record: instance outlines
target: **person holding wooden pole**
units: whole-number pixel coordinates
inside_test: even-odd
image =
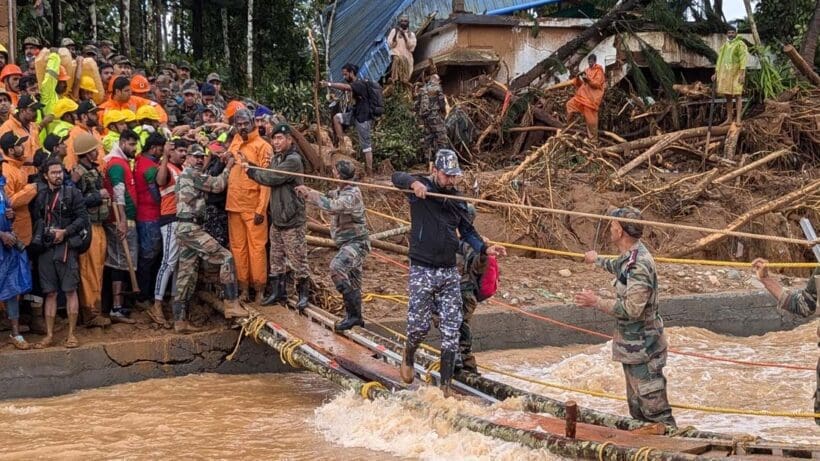
[[[567,110],[568,124],[572,122],[579,114],[583,116],[587,127],[588,134],[593,143],[597,144],[598,138],[598,124],[599,120],[598,115],[599,108],[604,95],[605,76],[603,67],[597,63],[597,58],[595,54],[590,54],[588,58],[588,68],[573,79],[573,82],[576,87],[576,94],[568,101],[566,106]]]
[[[735,117],[735,123],[740,124],[742,111],[742,97],[748,54],[746,45],[742,38],[738,37],[736,29],[732,27],[727,32],[728,41],[722,46],[719,52],[712,81],[716,83],[716,94],[723,95],[726,99],[726,106],[727,118],[723,125],[729,125]]]

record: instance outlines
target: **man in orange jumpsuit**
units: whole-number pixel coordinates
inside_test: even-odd
[[[248,297],[250,286],[255,289],[255,301],[260,303],[267,279],[267,265],[265,248],[268,236],[267,210],[271,192],[270,188],[259,184],[251,179],[238,167],[231,171],[228,182],[227,196],[225,208],[228,213],[228,227],[230,248],[235,260],[239,290]],[[252,115],[248,109],[238,109],[234,115],[233,122],[237,132],[228,149],[234,156],[237,162],[248,161],[256,165],[269,166],[273,148],[258,134]]]
[[[24,147],[28,140],[26,136],[19,137],[13,132],[5,132],[0,138],[0,145],[5,159],[3,173],[6,179],[5,194],[9,201],[10,207],[14,210],[15,218],[12,225],[12,229],[18,240],[27,246],[32,242],[32,222],[29,207],[30,202],[37,196],[37,185],[28,183],[28,174],[23,167],[24,159]]]
[[[0,127],[0,135],[9,131],[13,132],[18,138],[27,137],[27,140],[23,146],[24,150],[23,157],[27,165],[22,169],[29,175],[37,173],[37,169],[30,164],[33,162],[35,152],[39,149],[39,126],[35,121],[37,115],[37,111],[42,109],[43,105],[27,94],[20,97],[17,104],[17,112],[8,118]]]
[[[567,103],[567,109],[568,123],[574,120],[577,114],[582,114],[586,124],[589,137],[593,142],[597,144],[598,138],[598,112],[604,93],[605,78],[603,66],[597,64],[597,56],[591,53],[587,60],[589,65],[586,71],[575,77],[573,82],[577,89],[575,94]]]
[[[95,162],[102,162],[105,152],[101,142],[102,138],[97,129],[94,129],[98,126],[97,109],[96,104],[91,100],[87,100],[80,103],[78,108],[75,112],[77,118],[74,127],[70,130],[68,138],[66,142],[67,146],[67,154],[63,162],[67,170],[71,171],[78,162],[78,157],[74,147],[74,141],[80,134],[84,133],[91,134],[98,142],[98,156]],[[80,258],[82,261],[82,254]]]

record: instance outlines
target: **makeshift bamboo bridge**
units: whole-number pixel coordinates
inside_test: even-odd
[[[741,437],[698,430],[692,427],[679,429],[661,424],[653,424],[577,406],[572,402],[563,402],[513,387],[476,374],[460,372],[453,383],[459,397],[489,405],[513,397],[520,399],[522,410],[496,410],[491,417],[483,418],[467,414],[455,409],[439,412],[437,416],[453,426],[536,449],[546,449],[555,454],[569,458],[628,461],[718,459],[730,457],[736,459],[820,458],[820,446],[783,444],[748,436]],[[237,349],[243,337],[250,337],[277,350],[283,363],[312,372],[368,399],[400,398],[409,409],[421,409],[425,404],[412,398],[412,394],[399,392],[410,388],[400,380],[398,367],[401,361],[401,339],[357,327],[340,335],[332,331],[337,317],[311,305],[302,316],[292,309],[277,305],[269,307],[250,307],[251,317],[237,321],[241,329]],[[421,385],[436,385],[440,378],[437,368],[439,357],[430,350],[420,349],[416,355],[415,373]],[[223,310],[222,302],[208,293],[200,292],[200,299],[218,310]]]

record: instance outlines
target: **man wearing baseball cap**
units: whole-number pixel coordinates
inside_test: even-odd
[[[219,74],[215,73],[211,73],[206,77],[206,82],[212,85],[215,89],[215,93],[214,100],[213,104],[221,110],[225,110],[227,103],[224,97],[221,93],[222,80]]]
[[[639,420],[676,426],[666,391],[667,382],[663,372],[666,361],[668,344],[659,310],[658,295],[658,278],[654,259],[641,240],[644,228],[642,223],[611,220],[609,224],[610,241],[621,253],[616,259],[599,257],[596,251],[586,251],[585,262],[600,267],[614,275],[616,299],[603,299],[594,292],[587,289],[575,294],[575,304],[582,308],[593,308],[615,318],[616,330],[612,343],[612,360],[622,363],[626,382],[626,391],[629,410],[632,417]],[[611,217],[643,220],[640,211],[632,207],[622,207],[609,212]]]
[[[12,132],[19,138],[25,137],[26,141],[23,145],[24,152],[23,155],[24,159],[29,162],[33,161],[34,155],[39,146],[38,140],[39,134],[39,126],[35,122],[37,115],[37,111],[43,108],[42,104],[30,95],[24,94],[20,96],[17,105],[17,111],[4,122],[0,127],[0,133]],[[32,167],[25,167],[24,170],[29,174],[35,174],[36,170]]]
[[[436,155],[431,175],[414,175],[404,172],[395,172],[392,177],[393,184],[398,188],[413,191],[408,196],[410,204],[411,223],[409,256],[410,264],[407,336],[400,372],[403,380],[410,385],[414,378],[414,354],[429,332],[432,311],[437,308],[440,317],[441,349],[440,387],[445,396],[449,395],[451,382],[459,349],[459,330],[463,319],[460,280],[456,256],[460,239],[470,245],[476,252],[493,256],[506,254],[505,248],[497,245],[487,246],[472,224],[465,201],[428,197],[428,192],[456,197],[461,196],[454,186],[462,175],[456,152],[442,148]]]
[[[99,161],[105,154],[101,142],[101,136],[98,130],[94,129],[98,126],[97,111],[97,107],[93,100],[86,100],[81,102],[75,112],[76,120],[74,126],[69,132],[67,143],[68,149],[66,157],[64,162],[67,169],[71,170],[78,163],[78,156],[74,149],[74,145],[75,141],[80,134],[89,134],[97,140],[96,148],[98,152],[98,158],[93,160],[95,162]]]

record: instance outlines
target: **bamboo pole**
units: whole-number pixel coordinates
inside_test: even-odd
[[[403,246],[377,240],[370,241],[372,247],[406,256],[409,252],[408,248]],[[306,236],[306,242],[311,245],[329,248],[339,248],[333,240],[309,235],[310,236]],[[309,230],[312,223],[308,223]]]
[[[810,82],[816,86],[820,86],[820,77],[802,57],[792,45],[789,44],[784,46],[783,50],[797,70],[810,80]]]
[[[323,146],[321,120],[320,102],[318,90],[321,79],[321,75],[318,49],[310,27],[307,28],[308,38],[312,49],[314,64],[314,84],[312,89],[314,109],[314,114],[316,125],[316,133],[315,131],[316,140],[320,153]],[[323,166],[319,171],[324,171]]]
[[[722,230],[725,231],[733,231],[757,217],[776,210],[816,191],[820,189],[820,179],[812,182],[806,186],[783,196],[775,200],[771,200],[759,207],[751,210],[738,217]],[[673,253],[671,257],[676,258],[680,258],[704,249],[709,246],[722,240],[728,235],[724,233],[713,233],[698,240],[691,245],[683,248]]]
[[[790,149],[781,149],[771,153],[755,161],[733,171],[718,178],[713,181],[716,184],[723,183],[747,173],[748,172],[766,164],[789,153]]]

